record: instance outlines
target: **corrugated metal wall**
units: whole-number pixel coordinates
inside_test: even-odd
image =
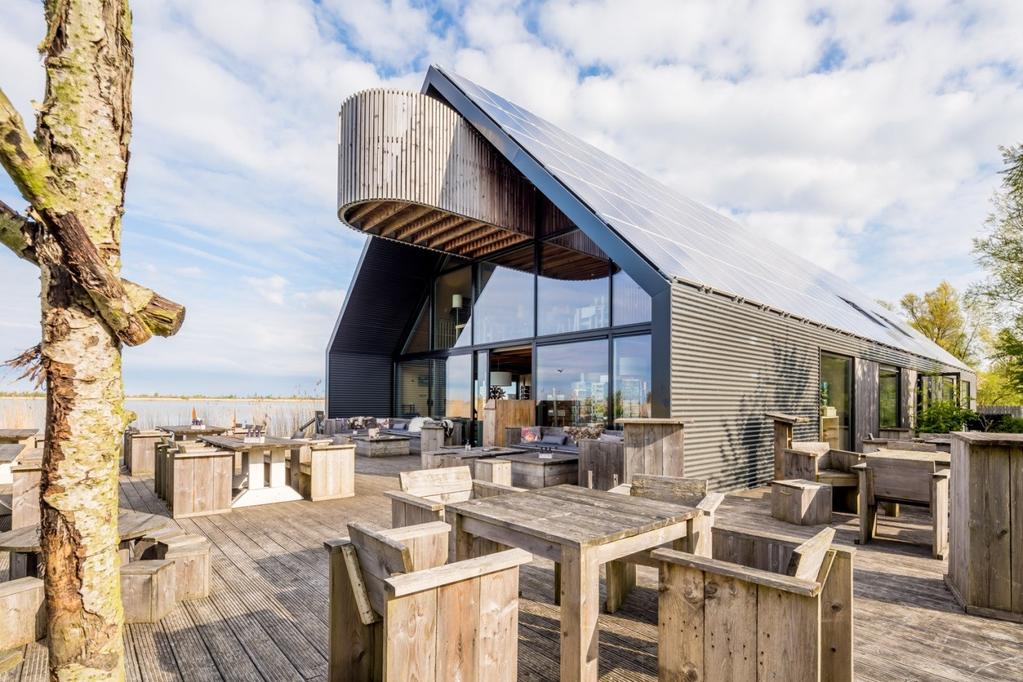
[[[818,440],[819,354],[823,350],[872,361],[859,364],[865,368],[873,366],[873,391],[868,383],[853,392],[874,405],[862,409],[877,422],[877,362],[927,371],[941,370],[940,366],[904,352],[888,348],[677,282],[672,286],[672,371],[671,392],[672,416],[690,418],[694,422],[685,428],[686,476],[710,478],[717,489],[731,489],[761,484],[771,479],[773,462],[772,425],[763,415],[768,411],[779,411],[802,416],[808,420],[795,428],[796,440]],[[865,429],[876,431],[876,423]]]
[[[388,416],[393,412],[393,360],[427,290],[430,278],[443,258],[440,254],[388,240],[372,238],[367,244],[349,290],[327,353],[327,411],[330,418],[367,415]]]

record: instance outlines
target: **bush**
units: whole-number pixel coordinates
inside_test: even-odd
[[[917,431],[924,433],[945,433],[963,430],[967,423],[977,419],[977,415],[971,410],[962,407],[953,401],[937,401],[920,411],[917,421]]]
[[[1023,433],[1023,418],[1006,416],[1008,417],[1003,418],[999,426],[999,432],[1008,433]]]

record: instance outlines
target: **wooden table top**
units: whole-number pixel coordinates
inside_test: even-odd
[[[205,425],[200,427],[196,427],[191,425],[171,425],[169,426],[156,426],[158,430],[178,435],[185,435],[189,434],[202,435],[215,435],[222,434],[230,429],[227,427],[221,427],[209,425]]]
[[[120,510],[118,517],[118,528],[120,540],[132,540],[140,538],[147,534],[165,527],[170,523],[170,518],[162,516],[127,510]],[[39,535],[40,525],[32,525],[0,534],[0,551],[10,551],[24,553],[37,553],[41,551]]]
[[[454,510],[464,516],[500,526],[557,544],[584,547],[601,545],[689,520],[699,513],[696,508],[568,485],[561,485],[552,487],[446,504],[447,509]]]
[[[532,450],[522,450],[516,453],[499,455],[499,458],[515,462],[530,463],[544,463],[548,462],[559,463],[578,461],[579,455],[560,452],[547,452]],[[542,453],[545,457],[539,457]]]
[[[873,452],[864,454],[868,459],[872,457],[879,457],[923,461],[933,461],[939,465],[950,466],[951,462],[951,454],[943,451],[929,452],[890,449],[883,449]]]
[[[19,444],[0,444],[0,463],[8,463],[13,461],[26,447],[26,446]]]
[[[34,436],[39,433],[39,429],[0,429],[0,442],[3,442],[13,440],[20,440]]]
[[[246,443],[242,437],[202,435],[198,439],[219,448],[239,452],[244,452],[254,449],[277,448],[296,448],[307,444],[306,441],[272,437],[266,437],[264,443]]]

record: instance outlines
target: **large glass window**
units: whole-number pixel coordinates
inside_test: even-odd
[[[472,354],[449,356],[444,362],[444,412],[438,412],[436,416],[472,418]]]
[[[538,346],[536,360],[537,374],[535,384],[539,424],[549,426],[561,426],[582,425],[597,422],[607,422],[608,349],[606,338],[575,343],[542,346]]]
[[[538,334],[543,335],[601,328],[608,325],[609,266],[607,262],[599,260],[590,255],[547,242],[542,248],[538,284]]]
[[[651,298],[636,282],[623,271],[620,270],[613,275],[612,282],[612,321],[615,326],[649,322],[651,318]]]
[[[958,401],[958,377],[953,375],[943,375],[941,378],[941,400],[943,401],[957,403]]]
[[[651,417],[651,337],[647,335],[615,338],[613,342],[614,385],[614,418],[628,418]]]
[[[879,399],[879,428],[896,428],[901,426],[900,411],[901,404],[900,397],[900,368],[888,366],[880,366],[879,371],[878,389]]]
[[[473,323],[475,327],[475,343],[485,343],[529,337],[533,335],[534,310],[534,278],[532,273],[533,247],[508,254],[512,262],[528,257],[529,273],[489,262],[481,263],[479,267],[478,293],[473,315]]]
[[[971,390],[972,391],[971,383],[964,380],[960,380],[960,399],[961,406],[967,409],[973,409]]]
[[[426,416],[430,415],[430,360],[415,360],[399,363],[397,369],[397,393],[398,403],[397,416],[407,417]]]
[[[471,337],[472,283],[472,268],[467,266],[440,276],[436,281],[434,301],[434,347],[440,349],[469,345]]]
[[[853,362],[852,358],[822,352],[820,374],[821,379],[820,398],[821,439],[830,443],[833,448],[851,450]]]

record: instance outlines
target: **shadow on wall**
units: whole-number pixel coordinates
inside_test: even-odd
[[[752,391],[742,396],[736,416],[727,421],[725,442],[722,449],[723,474],[711,481],[715,487],[756,486],[770,481],[773,474],[773,423],[764,416],[766,412],[776,411],[805,417],[809,422],[797,426],[794,436],[796,440],[813,438],[813,424],[817,417],[817,379],[813,357],[800,347],[772,339],[772,362],[767,366],[761,366],[756,373],[756,383]]]

